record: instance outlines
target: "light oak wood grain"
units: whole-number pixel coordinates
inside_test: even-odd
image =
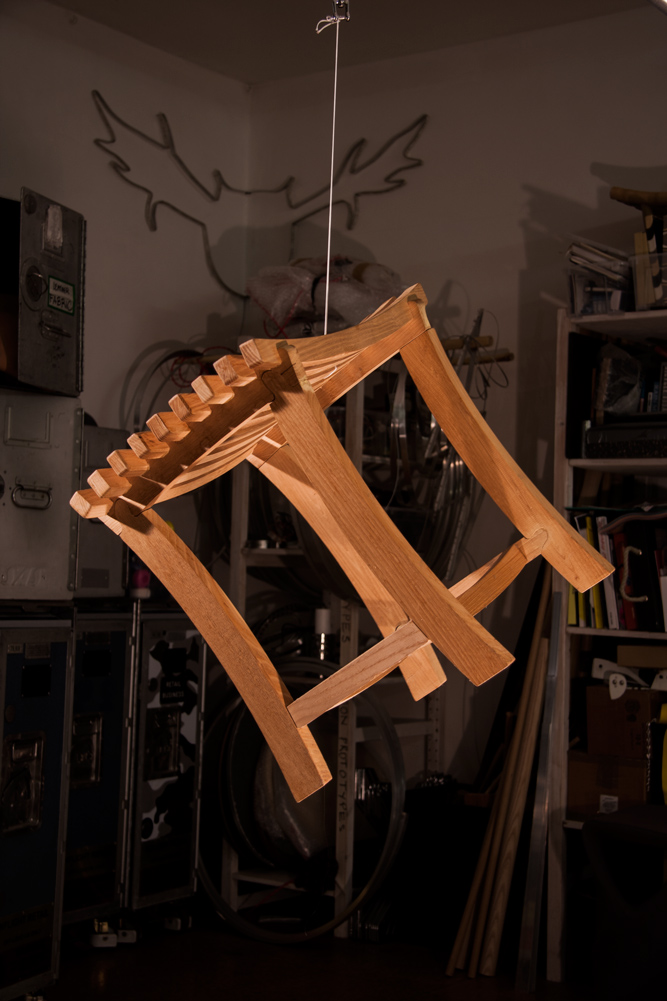
[[[542,552],[554,568],[580,591],[585,591],[613,572],[613,567],[575,531],[536,488],[497,439],[473,403],[454,371],[435,333],[429,329],[401,350],[401,355],[424,400],[445,433],[474,476],[499,507],[524,537],[531,537],[540,529],[546,529],[549,536]]]
[[[169,447],[168,443],[159,441],[152,431],[146,431],[133,433],[128,439],[128,444],[138,457],[150,462],[155,459],[165,455],[169,453]]]
[[[118,476],[113,470],[104,468],[93,471],[88,478],[88,482],[91,488],[102,498],[114,499],[126,493],[130,486],[130,481],[124,477]]]
[[[294,349],[288,346],[280,350],[281,362],[277,368],[264,371],[263,380],[276,398],[271,408],[295,456],[332,516],[347,535],[365,565],[438,649],[475,684],[480,684],[505,668],[514,658],[456,600],[417,555],[362,481],[327,420]]]
[[[289,705],[287,709],[298,727],[308,724],[329,710],[338,706],[364,691],[389,674],[399,663],[419,649],[429,644],[429,640],[411,621],[400,627],[393,633],[354,659]]]
[[[134,477],[125,494],[126,499],[142,509],[181,495],[223,474],[247,457],[253,434],[257,442],[276,431],[269,409],[270,395],[257,376],[240,356],[226,356],[217,363],[233,383],[233,387],[225,385],[219,375],[198,377],[192,384],[195,394],[211,413],[199,421],[180,421],[175,413],[153,415],[148,422],[151,430],[134,434],[128,443],[138,456],[148,461],[149,467],[143,474]],[[362,337],[353,333],[357,328],[328,336],[326,352],[317,343],[321,338],[299,339],[308,358],[309,372],[322,397],[322,405],[327,407],[423,331],[423,305],[426,299],[418,285],[404,293],[396,312],[378,318],[387,308],[382,308]],[[272,353],[274,341],[267,347],[259,348]]]
[[[244,358],[240,355],[225,355],[214,362],[213,366],[225,385],[238,389],[252,381],[257,377],[257,373],[248,366]]]
[[[432,643],[477,685],[504,668],[513,658],[473,617],[504,591],[531,559],[542,553],[559,572],[583,591],[612,569],[553,509],[497,441],[459,381],[426,317],[426,299],[420,286],[414,286],[354,328],[322,337],[276,341],[257,338],[241,346],[241,355],[227,355],[215,362],[216,374],[195,378],[191,393],[178,393],[170,401],[170,410],[151,416],[147,429],[128,438],[129,449],[111,453],[108,468],[94,471],[89,479],[90,489],[76,492],[70,503],[82,517],[102,517],[161,579],[220,658],[260,726],[297,798],[308,795],[327,780],[328,772],[308,730],[294,724],[312,718],[358,693],[399,664],[413,697],[422,698],[446,679]],[[174,533],[149,508],[211,481],[248,458],[299,510],[334,555],[373,616],[384,640],[297,703],[292,702],[272,664],[228,599]],[[399,351],[429,407],[472,472],[523,536],[515,544],[448,590],[423,563],[369,491],[330,427],[323,411]],[[504,782],[496,813],[500,825],[508,810]],[[495,867],[499,849],[494,832],[488,851],[490,867]],[[477,927],[471,966],[478,963],[482,932]],[[481,914],[489,908],[488,880],[479,902]],[[468,913],[465,934],[469,938],[472,924]]]
[[[70,504],[75,511],[81,516],[88,519],[97,518],[107,514],[111,509],[114,501],[110,498],[100,498],[98,494],[92,489],[83,489],[76,492],[71,499]]]
[[[538,530],[531,539],[521,539],[489,562],[450,587],[450,594],[458,598],[463,606],[475,615],[485,608],[506,589],[530,561],[542,553],[548,536],[547,530]]]
[[[297,728],[286,708],[292,700],[277,671],[242,618],[219,586],[173,530],[153,510],[136,515],[124,500],[116,501],[111,515],[105,515],[101,518],[139,557],[160,580],[174,597],[223,665],[263,733],[297,801],[305,798],[324,785],[332,776],[308,728]]]
[[[171,397],[169,401],[169,405],[176,416],[185,423],[197,423],[208,418],[211,412],[211,408],[207,404],[203,403],[197,393],[179,393]]]
[[[136,476],[145,474],[149,469],[149,464],[147,460],[139,458],[131,449],[120,449],[113,452],[106,458],[109,465],[117,475],[130,479]]]
[[[327,366],[343,364],[348,361],[361,350],[378,343],[401,327],[415,322],[423,326],[423,312],[427,299],[420,285],[415,284],[403,292],[401,296],[384,305],[360,324],[324,337],[298,338],[289,338],[282,342],[266,339],[253,339],[241,344],[242,355],[248,366],[259,371],[274,367],[279,364],[278,344],[285,343],[298,350],[301,362],[310,376],[310,367],[319,363]]]
[[[383,636],[391,636],[398,627],[407,621],[406,613],[362,560],[346,533],[335,519],[295,458],[288,445],[278,450],[272,450],[268,460],[262,461],[256,454],[248,458],[290,501],[325,543],[349,579],[375,621]],[[418,700],[438,688],[447,678],[434,650],[429,647],[417,651],[400,664],[401,671],[414,699]]]
[[[176,415],[173,411],[154,414],[148,418],[147,425],[159,441],[179,441],[190,433],[190,427]]]
[[[472,942],[468,973],[473,978],[477,975],[498,863],[502,848],[505,828],[512,797],[512,789],[516,778],[522,745],[530,713],[536,675],[540,668],[540,653],[546,616],[551,592],[551,575],[545,568],[535,622],[512,738],[504,766],[499,796],[499,803],[492,835],[491,843],[482,876],[482,883],[477,910],[475,932]]]
[[[218,375],[213,376],[207,375],[199,375],[191,384],[193,390],[204,404],[213,404],[218,405],[226,402],[232,399],[234,394],[232,389],[224,384]]]

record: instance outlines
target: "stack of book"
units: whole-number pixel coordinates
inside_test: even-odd
[[[626,311],[634,308],[632,265],[628,254],[593,241],[575,238],[565,254],[572,267],[568,272],[570,308],[573,315],[582,315]]]
[[[570,590],[568,624],[599,629],[667,632],[667,509],[645,510],[637,509],[611,515],[595,509],[572,512],[572,522],[578,530],[615,568],[614,574],[584,594]]]
[[[622,349],[616,346],[605,346],[598,352],[590,378],[590,406],[580,405],[582,456],[588,458],[667,458],[667,348],[657,340],[643,340],[632,345],[628,344]],[[578,343],[573,343],[573,366],[576,362]],[[582,379],[580,393],[588,390]]]

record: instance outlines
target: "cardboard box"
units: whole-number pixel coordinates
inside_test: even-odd
[[[618,644],[616,662],[620,665],[640,669],[667,669],[667,644],[653,645],[643,645],[636,643],[625,645]]]
[[[608,687],[601,685],[587,687],[587,717],[588,753],[594,755],[607,755],[626,759],[646,757],[647,726],[650,721],[659,717],[661,704],[667,700],[665,692],[640,689],[628,689],[622,697],[612,701]]]
[[[608,813],[647,802],[648,763],[646,759],[623,759],[611,756],[595,755],[571,751],[568,758],[567,818],[583,820],[597,813]]]

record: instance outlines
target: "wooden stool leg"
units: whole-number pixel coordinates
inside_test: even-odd
[[[363,563],[348,538],[331,515],[321,498],[296,460],[289,446],[285,445],[264,461],[254,456],[248,458],[287,498],[323,540],[353,585],[384,637],[388,637],[407,619],[401,607]],[[417,651],[401,662],[400,669],[414,699],[418,700],[436,689],[447,679],[434,650],[429,646]]]
[[[100,519],[122,539],[165,585],[220,660],[263,733],[297,801],[304,799],[329,781],[332,776],[307,726],[297,729],[286,707],[293,701],[275,668],[238,612],[221,589],[179,537],[152,509],[136,515],[125,501],[117,501],[111,514],[102,515]]]
[[[459,380],[435,332],[430,329],[401,349],[401,355],[424,400],[445,433],[476,479],[524,537],[533,537],[539,529],[547,530],[548,538],[541,553],[557,571],[580,591],[585,591],[613,572],[613,567],[569,525],[536,488],[497,439],[475,406]]]
[[[263,380],[276,396],[271,408],[297,460],[333,518],[348,537],[353,548],[359,554],[359,568],[376,577],[420,630],[475,684],[483,683],[511,663],[513,656],[499,644],[449,592],[414,551],[366,486],[348,457],[325,416],[294,349],[287,347],[283,350],[284,365],[263,373]]]

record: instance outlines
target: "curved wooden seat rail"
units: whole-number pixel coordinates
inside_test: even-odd
[[[322,337],[278,341],[257,339],[241,344],[241,355],[228,355],[215,362],[216,375],[195,378],[191,393],[179,393],[170,400],[170,411],[149,418],[147,431],[129,436],[128,446],[108,456],[109,467],[96,470],[70,503],[82,517],[102,519],[161,580],[219,658],[258,723],[297,801],[307,797],[330,779],[329,770],[307,726],[321,714],[361,692],[399,666],[415,700],[424,696],[446,681],[435,647],[477,686],[501,671],[514,659],[474,617],[503,591],[529,561],[541,554],[581,592],[610,574],[613,568],[570,527],[527,478],[487,426],[458,379],[426,316],[424,291],[416,284],[355,327]],[[242,617],[191,551],[154,510],[155,505],[189,491],[225,473],[247,459],[281,491],[312,526],[345,571],[384,636],[380,642],[295,701]],[[521,534],[517,543],[448,590],[415,552],[368,489],[337,438],[324,413],[327,407],[399,352],[428,406],[467,466]]]

